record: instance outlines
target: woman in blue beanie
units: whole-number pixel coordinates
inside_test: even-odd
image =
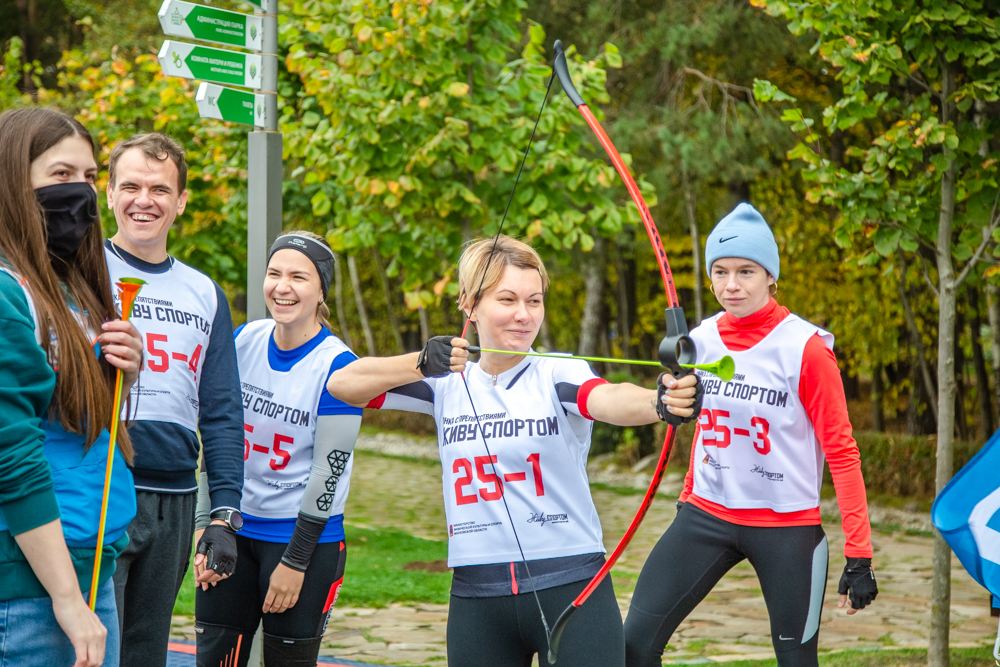
[[[625,624],[627,667],[659,667],[664,647],[677,627],[731,567],[747,558],[755,569],[770,616],[772,641],[779,667],[817,667],[818,630],[828,566],[828,545],[821,523],[819,505],[824,460],[829,463],[843,520],[846,563],[839,587],[841,608],[850,600],[849,614],[855,614],[876,599],[877,588],[871,564],[872,552],[865,490],[857,445],[852,435],[842,383],[833,350],[833,335],[789,312],[774,299],[780,270],[779,250],[767,222],[750,204],[742,203],[718,223],[706,243],[706,266],[714,294],[725,311],[700,323],[690,334],[697,346],[699,364],[728,354],[735,359],[738,376],[727,384],[699,370],[705,390],[689,467],[676,518],[650,554],[639,577]]]

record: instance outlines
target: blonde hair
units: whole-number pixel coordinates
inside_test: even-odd
[[[329,321],[331,313],[328,306],[324,300],[318,304],[316,315],[317,321],[329,331],[333,334],[333,328]],[[326,247],[331,248],[328,241],[322,236],[313,232],[304,230],[294,230],[281,233],[284,235],[293,234],[307,237],[320,243]]]
[[[471,311],[482,294],[497,286],[501,281],[504,269],[508,266],[537,270],[541,278],[543,293],[547,291],[549,283],[545,267],[538,253],[526,243],[505,235],[501,235],[495,238],[487,238],[472,242],[464,251],[458,263],[458,274],[459,284],[458,307],[462,310]]]

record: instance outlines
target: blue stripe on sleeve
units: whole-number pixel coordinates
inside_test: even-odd
[[[317,411],[318,415],[363,415],[363,409],[349,405],[335,398],[326,391],[324,387]],[[334,371],[341,369],[357,359],[357,357],[353,352],[345,351],[336,357],[331,365],[330,371],[327,377],[327,382]]]

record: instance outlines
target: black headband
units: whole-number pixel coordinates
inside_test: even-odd
[[[335,258],[332,250],[325,245],[309,237],[297,234],[286,234],[276,238],[269,251],[268,262],[277,251],[284,249],[294,249],[303,253],[313,262],[319,274],[324,301],[329,291],[333,275]]]

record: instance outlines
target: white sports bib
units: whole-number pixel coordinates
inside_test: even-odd
[[[114,283],[125,277],[141,278],[146,282],[135,302],[130,320],[142,336],[145,362],[138,382],[132,388],[132,404],[137,406],[136,420],[174,423],[197,432],[200,408],[199,387],[201,364],[209,344],[212,326],[219,306],[216,288],[211,278],[175,259],[169,271],[162,273],[148,273],[126,263],[112,251],[104,247],[116,305],[121,307]]]
[[[443,488],[449,535],[449,567],[522,561],[511,527],[512,520],[526,560],[605,552],[600,522],[591,497],[586,467],[593,422],[563,408],[555,385],[561,380],[577,385],[595,376],[586,363],[564,360],[530,359],[499,375],[496,382],[473,362],[467,365],[466,375],[482,429],[478,428],[461,376],[455,373],[434,381],[434,408],[443,472]],[[483,434],[495,460],[496,474],[484,447]],[[500,494],[502,488],[510,513],[509,518]]]
[[[784,513],[811,509],[819,506],[824,456],[810,420],[799,397],[799,383],[804,348],[808,340],[817,333],[832,350],[833,335],[789,313],[766,337],[747,351],[730,351],[724,346],[717,327],[718,315],[705,321],[690,333],[698,348],[698,363],[715,361],[728,354],[735,360],[736,377],[728,384],[702,370],[698,372],[705,390],[695,443],[693,491],[698,496],[732,509],[768,509]]]
[[[271,319],[249,322],[236,337],[236,349],[241,382],[245,424],[244,481],[241,505],[242,512],[261,518],[296,518],[312,465],[318,408],[333,361],[341,354],[350,350],[335,336],[327,337],[288,371],[273,371],[268,361],[268,347],[275,324]],[[348,497],[353,454],[346,460],[329,461],[332,467],[343,467],[343,471],[335,486],[318,500],[330,502],[331,516],[342,514]]]

